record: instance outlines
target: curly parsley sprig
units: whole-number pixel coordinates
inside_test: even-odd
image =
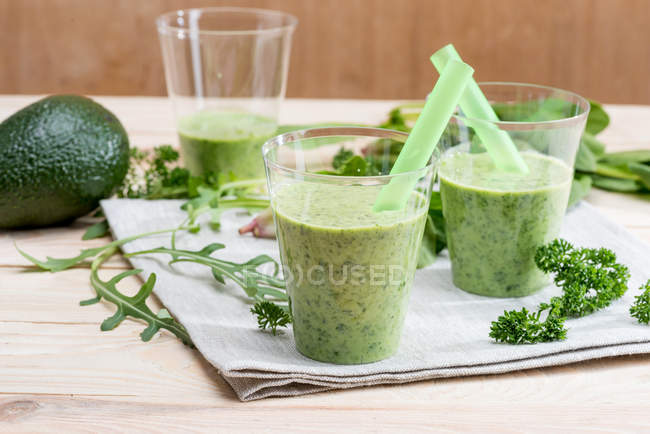
[[[645,284],[641,286],[640,290],[644,291],[640,296],[636,296],[634,304],[630,307],[630,315],[635,318],[636,318],[639,323],[646,324],[650,324],[650,278]]]
[[[585,316],[610,305],[614,300],[618,299],[626,292],[630,274],[627,267],[618,263],[615,253],[608,249],[576,248],[566,240],[557,239],[546,245],[538,248],[535,257],[535,262],[538,268],[547,273],[554,273],[554,283],[562,289],[562,295],[554,297],[547,303],[540,304],[537,312],[531,313],[525,309],[506,312],[492,323],[490,336],[498,342],[513,344],[530,344],[555,341],[565,339],[567,330],[564,326],[566,318],[577,318]],[[541,313],[548,310],[546,321],[541,321]],[[650,303],[647,311],[650,316]]]

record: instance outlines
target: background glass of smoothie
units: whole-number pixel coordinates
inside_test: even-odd
[[[376,156],[380,166],[389,170],[391,143],[405,141],[407,134],[395,131],[369,128],[332,127],[306,130],[284,134],[266,142],[263,150],[284,275],[287,282],[296,348],[305,356],[321,361],[342,364],[357,364],[373,362],[389,357],[397,351],[408,304],[410,290],[427,213],[435,165],[431,163],[423,169],[398,175],[417,181],[405,208],[398,211],[372,212],[373,205],[381,188],[396,176],[337,176],[317,173],[331,169],[332,157],[343,147],[360,155],[371,153]]]
[[[535,266],[534,257],[537,247],[547,243],[558,236],[567,205],[572,185],[574,161],[589,110],[589,102],[575,93],[548,87],[513,83],[480,83],[481,88],[499,116],[500,122],[489,122],[466,118],[461,113],[453,116],[440,143],[442,153],[439,174],[441,196],[454,284],[465,291],[493,297],[518,297],[534,293],[549,283],[548,277]],[[505,131],[514,141],[529,169],[528,174],[499,171],[486,151],[485,144],[474,130]],[[491,140],[492,133],[483,137]]]
[[[193,174],[198,175],[211,171],[227,174],[231,173],[238,178],[264,178],[264,166],[260,151],[263,143],[275,134],[280,104],[284,98],[292,34],[298,19],[288,14],[270,10],[224,7],[179,10],[162,15],[156,20],[164,63],[168,94],[173,104],[184,162]]]

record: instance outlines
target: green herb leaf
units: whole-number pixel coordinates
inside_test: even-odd
[[[348,150],[343,147],[342,146],[334,157],[332,162],[332,166],[336,171],[345,163],[353,157],[354,157],[354,153],[350,150]]]
[[[630,171],[639,177],[639,181],[646,189],[650,190],[650,166],[648,165],[637,163],[628,163],[628,167]]]
[[[274,303],[267,301],[262,301],[256,303],[250,311],[257,316],[258,327],[263,330],[270,328],[273,335],[277,335],[277,327],[287,327],[292,321],[290,315],[286,309]]]
[[[102,322],[100,327],[102,331],[112,330],[128,317],[144,320],[149,326],[140,334],[142,341],[148,341],[161,329],[165,329],[171,332],[187,345],[192,345],[191,339],[183,326],[170,316],[166,309],[162,309],[157,315],[145,304],[152,291],[157,277],[152,273],[136,294],[132,297],[124,295],[118,290],[116,285],[125,278],[143,272],[138,269],[125,271],[115,276],[108,281],[104,281],[99,278],[98,272],[100,265],[116,252],[116,248],[111,248],[95,259],[91,266],[91,284],[97,293],[97,297],[82,303],[82,305],[87,305],[103,299],[113,304],[117,307],[116,313]]]
[[[597,175],[593,173],[592,177],[592,181],[594,186],[602,189],[617,192],[621,192],[625,193],[636,192],[641,190],[641,185],[636,181],[631,179],[627,179],[615,178]]]
[[[608,115],[603,108],[601,104],[593,100],[589,100],[591,107],[588,117],[585,129],[588,134],[596,135],[605,129],[609,125],[610,119]]]
[[[646,324],[650,324],[650,279],[646,283],[639,288],[641,291],[645,291],[639,296],[636,296],[634,304],[630,307],[630,315],[635,318],[636,318],[639,323]]]
[[[106,219],[94,224],[88,228],[82,237],[82,240],[89,240],[99,238],[106,236],[109,232],[109,227],[108,223]]]
[[[580,142],[576,156],[575,165],[575,169],[579,171],[586,172],[594,172],[596,169],[597,161],[596,157],[589,147]]]
[[[583,146],[587,148],[597,157],[602,157],[605,153],[606,145],[602,142],[598,140],[595,136],[587,132],[584,132],[581,139],[580,146]]]
[[[592,180],[590,176],[585,174],[576,174],[572,182],[568,205],[571,206],[577,203],[588,195],[591,189],[592,184]]]
[[[552,309],[543,322],[540,318],[543,312],[547,307],[535,313],[531,313],[525,307],[520,310],[505,311],[496,321],[492,322],[489,336],[499,342],[516,345],[558,341],[566,338],[567,330],[564,326],[566,318],[555,315]]]
[[[162,247],[130,253],[124,256],[128,257],[151,254],[169,254],[172,258],[169,265],[180,262],[190,262],[204,265],[210,268],[215,279],[221,283],[225,283],[225,277],[233,281],[243,289],[247,296],[256,301],[270,300],[288,302],[285,282],[277,276],[279,271],[279,264],[273,259],[266,255],[260,255],[243,263],[238,263],[221,260],[212,256],[215,251],[223,248],[224,244],[213,243],[198,251]],[[259,267],[269,263],[273,265],[273,273],[269,274],[258,271]]]
[[[563,290],[563,296],[551,298],[551,304],[558,308],[556,313],[560,316],[574,318],[588,315],[611,304],[615,300],[621,297],[628,290],[627,285],[630,275],[628,268],[616,262],[616,254],[608,249],[576,248],[564,239],[556,239],[547,245],[538,248],[535,257],[535,262],[539,269],[547,273],[554,273],[554,283]]]
[[[621,166],[626,165],[629,163],[650,163],[650,150],[636,150],[634,151],[626,151],[610,153],[604,154],[598,161],[604,163],[614,166]]]

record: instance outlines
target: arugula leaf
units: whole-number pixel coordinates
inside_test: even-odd
[[[74,257],[68,258],[53,258],[48,256],[45,261],[41,261],[31,256],[16,246],[17,251],[28,260],[42,269],[53,272],[58,272],[69,268],[82,262],[86,259],[93,257],[110,247],[107,246],[85,249],[81,250],[80,254]]]
[[[48,256],[45,261],[38,260],[15,246],[19,253],[28,260],[40,268],[52,272],[59,272],[81,263],[86,259],[92,258],[105,251],[115,247],[118,247],[136,239],[164,233],[173,233],[179,230],[186,230],[190,228],[181,226],[177,228],[154,231],[140,234],[114,241],[103,246],[92,248],[82,249],[77,256],[69,258],[53,258]]]
[[[103,219],[102,221],[96,223],[89,227],[83,235],[81,240],[89,240],[103,237],[109,234],[109,226],[107,220]]]
[[[650,279],[646,283],[639,288],[641,291],[645,291],[639,296],[636,296],[634,304],[630,307],[630,315],[635,318],[636,318],[639,323],[646,324],[650,324]]]
[[[100,327],[102,331],[112,330],[128,317],[144,320],[148,325],[140,335],[142,341],[148,341],[161,329],[166,329],[179,338],[184,344],[192,346],[191,338],[183,326],[170,316],[166,309],[162,309],[155,315],[145,303],[152,291],[157,277],[152,273],[134,296],[126,296],[119,291],[116,285],[126,277],[142,273],[141,269],[128,270],[117,275],[107,281],[103,281],[97,274],[101,264],[116,252],[117,248],[110,248],[95,259],[91,266],[91,284],[98,295],[94,298],[79,303],[84,306],[97,303],[102,299],[116,305],[117,309],[114,315],[104,320]]]
[[[135,252],[123,255],[127,258],[140,255],[157,254],[169,254],[172,258],[169,263],[170,265],[180,262],[190,262],[208,266],[212,271],[213,275],[218,282],[225,283],[225,277],[233,281],[243,289],[247,296],[256,301],[270,300],[275,301],[288,301],[285,282],[278,277],[279,265],[274,259],[266,255],[260,255],[244,263],[238,263],[217,259],[210,255],[216,251],[223,248],[223,244],[213,243],[197,251],[162,247]],[[275,271],[271,274],[262,273],[257,269],[264,264],[272,264]]]

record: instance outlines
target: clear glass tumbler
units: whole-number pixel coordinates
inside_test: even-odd
[[[270,10],[239,8],[205,8],[174,11],[157,17],[157,25],[162,51],[168,92],[173,104],[184,162],[193,174],[200,175],[208,172],[231,173],[237,178],[260,178],[265,175],[261,151],[262,144],[276,133],[279,108],[285,93],[292,34],[298,19],[288,14]]]
[[[377,361],[389,357],[397,350],[408,305],[409,295],[427,215],[435,166],[435,161],[423,169],[394,176],[386,175],[391,162],[395,143],[404,143],[408,134],[384,129],[346,127],[332,127],[298,131],[277,136],[265,144],[263,150],[284,275],[287,282],[296,348],[305,356],[321,361],[342,364],[357,364]],[[381,188],[395,178],[407,179],[415,185],[405,207],[398,211],[373,212],[373,205]],[[342,148],[356,154],[358,163],[364,155],[370,163],[367,167],[362,164],[355,165],[359,173],[372,176],[331,176],[333,159]]]
[[[549,283],[549,278],[535,266],[534,257],[537,247],[547,243],[558,236],[570,195],[575,159],[590,107],[587,100],[571,92],[542,86],[512,83],[480,83],[481,88],[499,116],[500,122],[490,122],[467,118],[457,113],[451,120],[440,142],[441,158],[439,173],[441,197],[454,284],[465,291],[493,297],[518,297],[534,293]],[[486,149],[484,140],[499,140],[505,132],[514,143],[528,168],[528,173],[498,170]]]

